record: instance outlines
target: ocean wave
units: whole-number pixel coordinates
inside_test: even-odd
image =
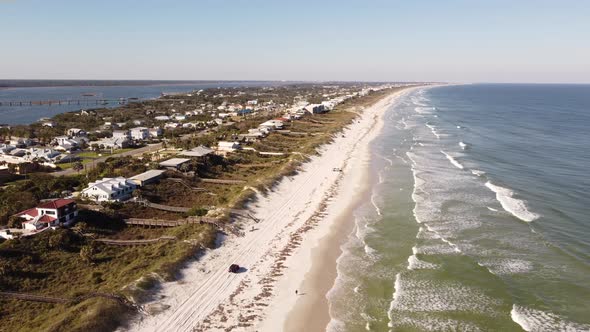
[[[498,212],[498,210],[494,208],[488,206],[487,209],[494,212]]]
[[[375,209],[376,212],[378,216],[382,216],[381,210],[380,209],[376,203],[375,200],[375,195],[373,192],[370,199],[371,203]]]
[[[419,230],[416,236],[416,239],[440,239],[440,237],[437,233],[429,231],[425,228],[423,227],[419,227]]]
[[[520,259],[513,259],[507,258],[505,259],[493,259],[482,261],[477,264],[481,266],[487,268],[489,272],[495,275],[508,275],[524,273],[531,271],[533,268],[533,264],[529,261],[524,260]]]
[[[389,325],[390,328],[397,327],[409,327],[413,330],[426,331],[461,331],[478,332],[483,331],[478,326],[470,322],[465,322],[453,319],[438,318],[432,317],[422,317],[418,318],[406,317],[401,317],[393,324]]]
[[[439,265],[434,263],[430,263],[419,259],[417,256],[418,252],[418,249],[415,245],[412,249],[413,254],[412,255],[408,257],[408,263],[407,270],[428,269],[436,269],[440,266]]]
[[[510,189],[495,185],[489,181],[484,184],[491,190],[496,193],[496,198],[500,203],[505,211],[509,212],[514,216],[524,221],[529,222],[533,221],[539,218],[539,215],[529,211],[527,208],[525,201],[518,199],[513,197],[514,192]]]
[[[456,167],[460,169],[464,169],[464,166],[460,163],[453,157],[448,154],[442,150],[440,150],[441,153],[446,156],[447,159]]]
[[[461,141],[460,143],[459,141],[459,146],[460,146],[462,150],[464,150],[468,149],[469,145]]]
[[[486,173],[483,171],[474,169],[470,171],[472,172],[471,173],[475,175],[480,177],[485,175]]]
[[[529,308],[514,304],[511,311],[511,319],[516,323],[521,326],[522,329],[528,332],[547,331],[590,331],[590,325],[586,325],[568,321],[556,314],[539,310]]]

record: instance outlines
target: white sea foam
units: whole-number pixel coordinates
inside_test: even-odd
[[[369,246],[370,245],[365,244],[364,249],[364,250],[368,257],[372,259],[376,259],[378,257],[378,253],[377,250],[374,249]]]
[[[400,276],[399,273],[396,277],[394,298],[390,305],[390,311],[397,316],[404,316],[404,312],[444,312],[453,311],[474,312],[483,313],[490,312],[492,307],[498,305],[499,301],[486,295],[480,289],[465,286],[457,282],[418,279],[411,274]]]
[[[469,146],[465,143],[461,141],[460,143],[459,141],[459,146],[460,146],[462,150],[466,150],[468,147]]]
[[[533,268],[533,264],[529,261],[524,260],[520,259],[515,259],[505,258],[503,259],[488,259],[478,263],[481,266],[487,268],[490,273],[497,275],[509,275],[530,272]]]
[[[461,331],[478,332],[482,330],[476,325],[470,322],[466,322],[458,320],[432,317],[426,317],[414,318],[405,316],[395,320],[395,324],[391,324],[389,328],[398,327],[403,327],[410,326],[411,330],[428,331],[436,332],[441,331]]]
[[[442,150],[440,150],[441,153],[446,156],[447,159],[456,167],[460,169],[464,169],[464,166],[460,163],[453,157],[451,156],[447,153]]]
[[[430,107],[418,106],[419,107],[415,107],[415,112],[419,114],[432,114],[432,110],[433,111],[437,110],[433,107]]]
[[[416,236],[417,239],[440,239],[440,236],[434,232],[429,231],[425,228],[424,227],[420,227],[418,232]]]
[[[489,181],[484,184],[491,190],[496,193],[496,198],[500,203],[502,205],[503,209],[510,213],[514,216],[524,221],[529,222],[536,220],[540,216],[536,214],[531,212],[527,208],[525,201],[518,199],[513,197],[514,192],[510,189],[495,185]]]
[[[553,313],[537,310],[514,304],[511,311],[511,319],[516,323],[521,326],[522,329],[528,332],[549,331],[590,331],[590,325],[567,321],[562,317]]]
[[[487,209],[494,212],[498,212],[498,210],[494,208],[488,206]]]
[[[374,207],[376,211],[376,213],[380,216],[382,215],[381,212],[380,208],[378,206],[375,201],[375,195],[374,192],[371,196],[371,203]]]
[[[436,127],[427,123],[425,125],[429,128],[434,136],[438,139],[440,139],[440,134],[436,131]]]
[[[473,173],[471,174],[473,174],[480,177],[486,174],[484,171],[474,169],[470,171]]]

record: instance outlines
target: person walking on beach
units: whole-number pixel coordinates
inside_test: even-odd
[[[295,290],[295,294],[298,295],[298,290]]]

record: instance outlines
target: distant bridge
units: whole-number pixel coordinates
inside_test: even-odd
[[[107,105],[112,103],[125,104],[129,101],[128,99],[68,99],[66,100],[42,100],[10,101],[0,101],[0,107],[5,106],[11,107],[20,106],[34,106],[71,105]],[[138,101],[136,100],[131,100],[132,101]]]
[[[189,105],[189,102],[180,98],[176,99],[164,98],[149,99],[131,98],[121,98],[117,99],[75,99],[53,100],[30,100],[8,101],[0,101],[0,107],[5,106],[5,107],[28,106],[44,106],[77,105],[99,105],[120,104],[122,105],[133,102],[140,102],[148,100],[164,102],[174,102],[183,101]],[[192,102],[196,104],[197,99]]]

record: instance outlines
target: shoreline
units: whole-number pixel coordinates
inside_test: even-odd
[[[269,316],[262,325],[270,327],[261,331],[268,330],[282,318],[283,331],[325,331],[331,322],[330,306],[327,296],[338,278],[337,260],[342,254],[342,247],[356,227],[353,214],[356,209],[369,197],[372,184],[370,170],[371,156],[370,145],[381,132],[384,125],[384,114],[396,101],[415,88],[408,88],[396,92],[384,98],[374,105],[375,109],[372,115],[373,125],[365,134],[362,140],[358,141],[347,161],[347,167],[344,171],[344,178],[338,192],[333,198],[324,220],[325,225],[318,227],[315,236],[307,245],[302,245],[297,256],[293,256],[294,264],[305,265],[306,271],[299,279],[297,288],[304,292],[290,306],[275,313],[275,317]]]
[[[359,184],[363,184],[367,172],[349,172],[355,177],[346,176],[349,171],[367,162],[369,142],[380,132],[383,112],[391,105],[393,99],[405,93],[409,89],[400,89],[389,94],[364,110],[356,119],[334,138],[333,142],[319,148],[320,156],[315,156],[301,167],[301,171],[297,175],[284,178],[267,196],[257,195],[257,201],[249,204],[249,208],[253,215],[262,221],[254,225],[245,224],[251,231],[246,232],[244,237],[230,238],[218,249],[207,251],[199,261],[190,262],[183,271],[180,281],[163,283],[155,299],[145,305],[151,308],[161,308],[161,312],[143,317],[130,323],[129,330],[136,331],[171,330],[182,331],[224,330],[228,329],[249,330],[253,329],[274,331],[285,322],[295,304],[295,293],[311,266],[311,260],[306,257],[331,230],[333,225],[339,225],[338,239],[350,233],[350,224],[334,221],[352,202],[340,198],[357,193]],[[227,274],[227,265],[235,263],[245,267],[245,273]],[[332,251],[332,258],[340,255],[338,246],[328,246]],[[333,168],[342,168],[344,172],[335,172]]]

